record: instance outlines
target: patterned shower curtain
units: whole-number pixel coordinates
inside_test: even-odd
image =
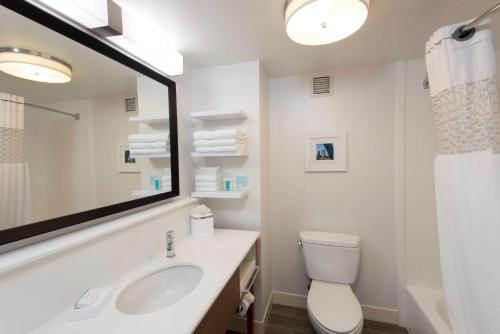
[[[426,62],[429,78],[437,138],[437,154],[435,158],[435,174],[438,227],[443,284],[449,316],[455,334],[500,334],[500,119],[497,102],[495,55],[488,23],[482,25],[470,40],[459,42],[448,37],[463,23],[441,28],[433,34],[426,46]]]
[[[0,230],[6,229],[30,223],[32,222],[31,207],[31,194],[28,165],[23,159],[24,115],[23,98],[13,95],[4,93],[0,93]],[[4,100],[18,102],[22,103],[7,102]]]

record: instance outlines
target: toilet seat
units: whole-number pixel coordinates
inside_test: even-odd
[[[311,319],[319,328],[323,333],[340,334],[356,334],[361,332],[363,324],[363,318],[360,304],[349,285],[332,283],[321,281],[313,280],[311,286],[307,299],[308,312],[312,319]]]

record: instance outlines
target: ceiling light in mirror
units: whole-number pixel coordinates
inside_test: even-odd
[[[294,42],[305,45],[323,45],[333,43],[343,39],[351,35],[361,28],[367,18],[368,14],[369,0],[289,0],[285,12],[286,30],[287,34]]]
[[[72,73],[71,66],[64,61],[50,55],[34,51],[16,48],[2,47],[0,50],[0,71],[21,78],[29,80],[47,83],[66,83],[71,81]]]

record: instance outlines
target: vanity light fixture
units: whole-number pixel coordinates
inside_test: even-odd
[[[149,65],[156,70],[166,75],[179,75],[183,74],[183,56],[173,48],[167,47],[158,47],[159,41],[155,39],[147,38],[154,30],[144,28],[150,24],[145,20],[140,20],[135,16],[123,11],[121,7],[122,3],[111,0],[34,0],[38,3],[46,10],[58,13],[82,26],[110,42],[127,53]]]
[[[351,35],[361,28],[365,22],[368,16],[369,0],[288,0],[286,6],[285,12],[286,32],[290,39],[299,44],[308,45],[323,45],[333,43],[343,39]]]
[[[45,8],[43,9],[49,9],[57,12],[77,23],[89,29],[92,29],[108,25],[108,6],[113,2],[110,0],[34,0]]]
[[[72,75],[72,69],[70,65],[64,61],[48,54],[25,49],[9,47],[0,47],[0,70],[8,74],[21,78],[29,80],[47,83],[66,83],[71,81]]]

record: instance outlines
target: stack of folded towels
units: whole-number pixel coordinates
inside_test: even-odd
[[[131,155],[143,155],[164,154],[169,153],[169,133],[149,133],[147,134],[133,134],[128,136],[129,147]]]
[[[235,129],[230,130],[202,131],[198,131],[193,134],[194,140],[195,152],[200,153],[233,153],[248,154],[247,136],[246,133]]]
[[[164,171],[164,175],[162,175],[161,180],[161,184],[162,190],[166,191],[170,191],[172,190],[171,173],[171,169],[169,168],[165,168]]]
[[[220,191],[222,188],[222,183],[221,168],[217,166],[218,167],[200,167],[195,177],[195,186],[197,192],[203,192]]]

